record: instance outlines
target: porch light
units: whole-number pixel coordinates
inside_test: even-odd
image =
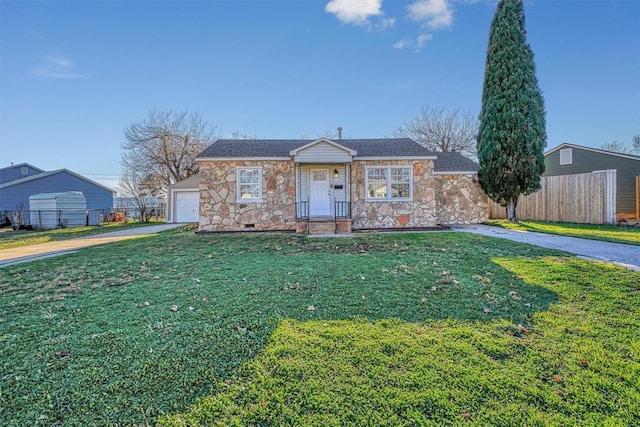
[[[334,169],[333,173],[334,178],[338,178],[339,176],[339,171],[336,169]]]

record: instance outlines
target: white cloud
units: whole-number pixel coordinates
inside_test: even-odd
[[[432,39],[432,34],[427,34],[423,33],[418,35],[415,40],[410,38],[403,39],[393,44],[392,47],[396,49],[402,49],[410,47],[415,47],[415,50],[419,52],[426,42]]]
[[[331,0],[325,7],[326,12],[335,14],[338,19],[343,22],[358,25],[363,25],[367,23],[369,18],[373,16],[379,16],[383,14],[381,10],[382,0]]]
[[[423,22],[425,26],[433,30],[434,29],[447,28],[453,26],[453,12],[449,3],[450,0],[420,0],[408,6],[409,13],[409,17],[414,20],[419,22]]]
[[[382,18],[376,23],[371,25],[370,29],[378,30],[381,31],[394,26],[396,22],[396,18]]]
[[[420,49],[426,42],[431,40],[432,38],[432,34],[423,34],[425,33],[421,34],[416,38],[416,46],[417,50],[421,50]]]
[[[392,47],[396,49],[402,49],[406,47],[411,46],[413,42],[412,39],[403,39],[393,44]]]
[[[57,78],[64,79],[72,79],[83,78],[86,76],[74,72],[75,64],[69,58],[63,57],[42,57],[42,62],[33,72],[33,74],[39,77]]]

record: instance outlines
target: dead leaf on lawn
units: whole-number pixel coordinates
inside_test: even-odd
[[[178,310],[179,310],[177,305],[173,304],[175,305],[171,305],[170,307],[170,310],[174,312],[178,312]]]
[[[307,310],[311,312],[315,312],[316,310],[317,309],[313,306],[315,305],[311,305],[307,307]]]

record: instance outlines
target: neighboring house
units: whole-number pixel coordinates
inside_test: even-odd
[[[66,169],[47,172],[26,163],[14,165],[0,169],[0,213],[10,216],[14,211],[29,211],[29,197],[34,194],[45,193],[61,193],[71,191],[82,192],[86,199],[86,209],[95,212],[102,210],[106,211],[112,209],[113,203],[114,191],[85,177]]]
[[[23,164],[14,165],[0,169],[0,184],[18,179],[27,177],[44,172],[43,170],[31,165],[27,163],[21,163]]]
[[[594,172],[597,171],[616,170],[616,217],[638,218],[639,214],[638,186],[637,181],[640,176],[640,156],[614,152],[566,143],[558,146],[545,153],[545,172],[543,176],[552,176]]]
[[[345,139],[333,140],[323,138],[316,140],[217,140],[198,156],[200,167],[199,198],[199,231],[288,230],[313,233],[349,232],[353,229],[410,228],[434,227],[439,224],[477,223],[487,220],[488,200],[477,181],[477,164],[458,153],[434,153],[408,138],[388,139]]]

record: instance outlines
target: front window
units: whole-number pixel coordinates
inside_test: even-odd
[[[260,167],[243,167],[241,168],[237,168],[237,200],[240,202],[252,202],[261,201],[262,197],[262,171]]]
[[[412,191],[412,167],[403,167],[391,166],[389,167],[366,167],[366,178],[367,200],[410,200]]]

